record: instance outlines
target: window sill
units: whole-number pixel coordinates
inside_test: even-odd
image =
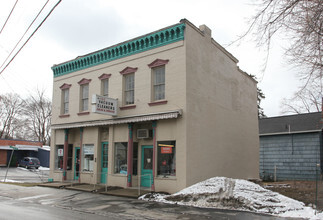
[[[81,112],[77,113],[78,116],[87,115],[91,114],[90,113],[89,111],[85,112]]]
[[[148,103],[149,106],[153,106],[167,104],[168,101],[166,100],[158,100],[160,101],[156,101]]]
[[[59,118],[63,118],[70,117],[70,114],[62,114],[64,115],[59,115]]]
[[[136,105],[127,105],[125,106],[119,107],[120,110],[125,110],[132,109],[136,108]]]

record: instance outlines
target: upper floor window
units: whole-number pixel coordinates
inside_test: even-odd
[[[125,78],[125,86],[124,93],[125,101],[125,105],[134,104],[134,74],[129,74],[131,75],[126,75]]]
[[[153,95],[154,99],[153,101],[161,100],[165,99],[165,66],[163,66],[159,67],[153,68]]]
[[[102,74],[99,78],[101,81],[101,95],[105,96],[109,96],[109,79],[111,76],[111,74]]]
[[[91,80],[89,79],[85,79],[83,78],[82,80],[77,83],[80,84],[80,110],[81,112],[88,111],[89,107],[89,84]]]
[[[150,64],[147,65],[151,68],[152,68],[152,84],[151,101],[155,101],[164,100],[165,98],[165,65],[170,61],[168,60],[157,59]]]
[[[124,77],[123,96],[123,104],[126,105],[130,105],[134,104],[135,86],[135,76],[134,74],[137,70],[137,68],[128,67],[126,68],[120,72]]]
[[[64,89],[63,91],[62,89],[63,97],[63,109],[62,107],[63,112],[61,113],[66,114],[68,114],[69,110],[69,89]]]
[[[72,84],[66,84],[64,83],[60,88],[62,92],[60,93],[62,94],[61,97],[61,115],[67,115],[69,112],[69,92],[71,85]]]
[[[83,84],[85,85],[81,85],[81,111],[86,111],[88,110],[89,94],[89,84]]]

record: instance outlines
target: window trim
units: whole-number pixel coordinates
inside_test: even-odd
[[[170,59],[155,59],[152,63],[148,64],[148,67],[151,68],[151,102],[147,104],[150,106],[154,106],[158,105],[167,104],[166,95],[166,64],[168,64],[169,60]],[[155,86],[156,86],[154,82],[155,80],[155,70],[164,66],[164,79],[165,77],[164,84],[164,99],[155,99]]]
[[[89,85],[91,81],[91,79],[89,79],[83,78],[83,79],[78,82],[78,83],[80,86],[79,107],[79,111],[78,115],[82,115],[90,113],[89,112],[89,108],[90,108],[89,104],[90,96],[89,98],[90,94],[90,90],[89,92],[90,87]],[[88,109],[84,110],[84,104],[83,100],[85,100],[85,98],[83,96],[83,88],[86,86],[88,86],[87,108]]]
[[[109,97],[109,78],[110,78],[112,74],[102,74],[102,75],[98,77],[101,81],[101,95]],[[108,83],[108,91],[106,95],[104,93],[104,82],[107,81]]]
[[[123,70],[119,72],[122,76],[123,74],[122,96],[122,105],[123,106],[119,107],[121,111],[122,110],[131,109],[136,107],[135,102],[135,72],[139,69],[136,67],[129,67],[129,66],[123,69]],[[131,104],[126,104],[126,97],[125,92],[126,94],[125,87],[126,89],[125,81],[127,80],[125,80],[128,75],[131,75],[129,74],[133,74],[134,79],[133,92],[133,103]]]
[[[64,83],[63,85],[59,87],[61,90],[61,104],[60,113],[59,117],[62,118],[63,118],[71,116],[67,113],[69,113],[69,107],[66,113],[65,110],[65,103],[68,103],[68,106],[70,106],[70,89],[72,85],[70,84]],[[68,91],[68,102],[65,102],[65,92]]]

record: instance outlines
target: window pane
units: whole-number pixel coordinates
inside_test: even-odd
[[[68,102],[69,100],[69,91],[70,90],[66,89],[62,91],[64,91],[64,102]]]
[[[82,85],[82,99],[87,98],[88,98],[89,89],[89,85],[87,83],[86,85]]]
[[[83,160],[82,164],[83,168],[83,171],[93,171],[94,163],[94,145],[89,144],[85,144],[84,146],[83,144]]]
[[[68,103],[64,103],[64,112],[62,113],[67,114],[69,111],[69,103],[67,102]]]
[[[176,145],[175,147],[176,142],[174,141],[159,141],[161,142],[157,142],[158,148],[158,162],[157,173],[158,175],[169,176],[175,176],[176,174]]]
[[[154,76],[154,92],[153,90],[154,96],[154,100],[160,100],[165,99],[165,67],[163,66],[164,67],[160,67],[153,69]]]
[[[126,105],[130,104],[134,104],[134,91],[127,91],[125,94],[125,103]]]
[[[88,109],[88,99],[83,99],[82,102],[82,111],[87,111]]]
[[[121,143],[115,143],[115,151],[114,160],[115,164],[114,169],[114,173],[127,174],[127,142],[123,142]]]
[[[134,74],[130,74],[132,75],[126,75],[125,78],[125,91],[133,90],[134,88]]]
[[[102,94],[104,96],[108,96],[108,91],[109,81],[110,80],[106,79],[102,81],[102,87],[103,85]]]

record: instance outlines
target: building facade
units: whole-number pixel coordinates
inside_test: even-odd
[[[203,24],[199,29],[183,18],[179,23],[131,40],[88,54],[52,67],[54,73],[50,176],[56,181],[67,180],[77,180],[84,183],[99,183],[124,187],[149,187],[156,191],[175,192],[195,183],[214,176],[224,176],[238,178],[258,178],[259,170],[258,150],[259,152],[256,81],[237,67],[238,60],[212,39],[210,29]]]
[[[317,175],[321,176],[322,170],[323,155],[322,132],[322,112],[317,112],[315,113],[311,113],[274,117],[259,119],[260,145],[260,177],[265,180],[316,180]]]

